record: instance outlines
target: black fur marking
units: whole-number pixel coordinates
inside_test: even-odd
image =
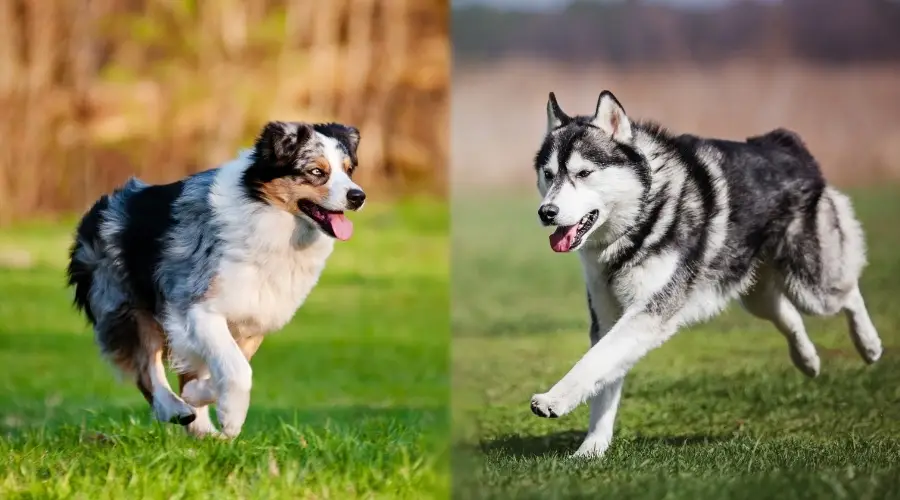
[[[556,132],[547,135],[535,157],[535,169],[539,170],[546,165],[553,151],[557,151],[558,167],[557,178],[565,177],[569,174],[568,163],[573,152],[576,148],[583,154],[584,158],[593,164],[598,169],[610,164],[627,165],[634,170],[645,189],[649,190],[651,179],[648,165],[645,159],[635,148],[606,138],[608,149],[595,145],[594,130],[605,136],[605,132],[592,124],[593,117],[580,115],[570,119],[565,126],[558,127]]]
[[[158,312],[157,307],[160,295],[154,279],[154,271],[159,267],[165,242],[166,234],[176,222],[173,217],[173,204],[182,192],[184,185],[183,180],[168,184],[148,186],[136,192],[126,199],[126,210],[128,214],[128,220],[124,229],[119,236],[118,246],[122,249],[123,263],[136,297],[145,302],[141,306],[150,311]]]
[[[645,241],[659,221],[659,216],[665,203],[665,199],[652,199],[648,208],[646,205],[644,213],[648,214],[635,225],[631,233],[626,236],[630,244],[612,260],[608,264],[608,274],[610,282],[614,280],[623,269],[637,263],[635,259],[641,251]]]
[[[599,342],[600,338],[600,327],[598,319],[593,306],[591,296],[589,291],[586,291],[587,300],[591,323],[590,322],[589,336],[592,346]]]
[[[337,140],[351,160],[352,167],[356,167],[358,162],[357,157],[357,151],[360,140],[360,131],[354,127],[332,122],[313,125],[314,130],[319,133],[328,137],[331,137]]]
[[[543,142],[541,147],[535,157],[534,163],[536,171],[540,169],[547,163],[552,152],[554,147],[554,142],[550,136],[548,135]]]
[[[279,178],[296,175],[296,166],[302,162],[312,160],[312,158],[303,158],[302,154],[308,143],[314,136],[314,130],[312,125],[303,123],[285,122],[268,122],[257,138],[253,150],[253,164],[246,169],[242,176],[242,182],[249,198],[257,202],[266,203],[261,187],[267,183]]]
[[[250,199],[259,202],[266,203],[261,186],[278,178],[297,176],[304,177],[310,185],[322,185],[328,178],[313,178],[310,173],[318,152],[312,146],[316,133],[335,139],[351,161],[351,167],[347,175],[351,175],[358,164],[357,153],[360,137],[359,129],[337,123],[322,123],[312,124],[300,122],[274,122],[267,123],[257,138],[253,150],[253,164],[243,173],[242,182]]]
[[[806,162],[815,162],[815,160],[803,141],[797,133],[783,128],[779,128],[759,136],[755,136],[747,138],[746,142],[751,145],[763,147],[772,146],[786,149],[792,154]]]
[[[700,198],[702,207],[698,223],[691,225],[692,230],[686,241],[688,250],[682,257],[675,274],[665,287],[651,297],[647,308],[648,312],[660,315],[667,318],[676,311],[681,301],[686,299],[698,277],[698,272],[703,266],[704,253],[709,235],[709,225],[717,213],[713,181],[708,170],[697,155],[698,147],[697,138],[692,136],[680,136],[675,142],[679,157],[684,162],[688,176],[686,185],[682,189],[694,188]],[[681,294],[672,293],[678,287],[686,292]]]
[[[677,232],[680,225],[680,220],[682,216],[684,199],[686,190],[682,190],[677,200],[674,201],[675,207],[672,221],[669,224],[665,232],[659,240],[647,246],[644,250],[645,257],[650,257],[658,255],[665,249],[675,244],[678,236]],[[665,185],[663,189],[668,188]]]

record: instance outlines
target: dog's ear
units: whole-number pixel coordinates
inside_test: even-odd
[[[599,96],[594,116],[591,124],[601,129],[611,136],[615,141],[623,143],[630,143],[633,137],[631,123],[622,106],[613,94],[609,90],[604,90]]]
[[[301,149],[313,136],[314,130],[310,124],[298,122],[289,122],[273,121],[266,124],[260,133],[255,143],[254,150],[255,157],[261,162],[275,166],[290,166],[294,164]]]
[[[357,151],[361,137],[358,129],[352,126],[335,123],[325,123],[314,125],[316,131],[325,135],[333,138],[342,144],[347,151],[354,165],[357,163]]]
[[[571,121],[571,119],[567,114],[563,112],[559,105],[553,92],[550,91],[547,106],[547,133],[560,126],[565,125]]]

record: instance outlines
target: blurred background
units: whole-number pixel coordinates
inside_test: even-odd
[[[0,367],[0,457],[0,498],[75,496],[81,498],[407,498],[446,497],[449,369],[449,220],[446,193],[449,140],[450,10],[447,0],[0,0]],[[89,324],[72,308],[72,291],[64,286],[68,250],[78,217],[100,196],[133,175],[159,184],[220,165],[248,145],[268,120],[339,121],[359,127],[362,136],[356,178],[369,194],[365,210],[349,215],[357,227],[352,240],[338,243],[317,286],[286,328],[269,337],[254,359],[253,400],[245,429],[237,443],[196,442],[186,438],[181,428],[153,421],[149,408],[129,377],[119,380],[97,351]]]
[[[840,183],[860,183],[900,177],[900,2],[888,0],[617,0],[608,1],[522,0],[460,0],[453,3],[453,181],[497,179],[504,184],[532,181],[529,166],[543,132],[543,113],[548,91],[555,91],[565,112],[590,114],[601,90],[612,90],[631,116],[654,119],[678,132],[740,139],[781,126],[797,130],[820,161],[829,178]]]
[[[427,191],[440,194],[445,180],[448,140],[447,122],[449,59],[447,0],[338,0],[318,1],[254,0],[3,0],[0,9],[0,223],[40,213],[80,210],[100,195],[133,174],[152,182],[166,181],[214,166],[232,157],[238,147],[247,146],[266,120],[344,121],[360,127],[362,134],[359,177],[364,185],[381,184],[387,193]]]
[[[838,488],[851,497],[888,497],[895,488],[896,461],[878,446],[897,447],[900,375],[900,316],[894,302],[900,288],[900,98],[900,2],[889,0],[454,0],[452,32],[454,54],[451,98],[453,399],[457,460],[455,492],[462,498],[599,498],[830,498]],[[813,381],[805,380],[790,363],[785,342],[772,325],[752,318],[735,305],[714,321],[687,329],[638,364],[626,381],[614,444],[600,465],[561,462],[579,445],[588,424],[586,406],[559,420],[536,419],[527,408],[530,396],[550,389],[588,349],[589,317],[578,256],[554,254],[548,244],[549,229],[539,226],[533,160],[545,133],[547,92],[553,91],[568,114],[591,114],[603,89],[612,90],[632,118],[654,119],[674,132],[740,140],[783,126],[798,132],[819,161],[828,179],[851,195],[867,236],[869,264],[860,287],[887,349],[882,361],[867,368],[853,349],[842,318],[809,318],[806,325],[822,359],[823,375]],[[872,454],[850,456],[849,428]],[[840,470],[884,470],[856,482]],[[817,477],[836,478],[827,484]]]

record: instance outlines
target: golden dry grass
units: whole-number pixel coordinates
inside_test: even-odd
[[[49,0],[45,1],[11,0],[0,3],[0,135],[3,139],[0,160],[0,223],[45,212],[78,210],[132,174],[153,182],[166,181],[219,164],[247,144],[265,121],[272,119],[317,121],[336,120],[354,124],[362,130],[360,180],[368,187],[378,184],[393,191],[425,190],[441,193],[445,179],[448,135],[446,121],[450,57],[448,35],[449,6],[447,0],[328,0],[222,0],[210,3],[187,0]]]

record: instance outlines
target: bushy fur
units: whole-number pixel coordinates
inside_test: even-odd
[[[71,251],[68,278],[74,289],[74,301],[92,324],[100,351],[128,376],[133,377],[159,420],[180,423],[195,435],[216,434],[206,406],[214,401],[225,436],[237,436],[245,420],[252,380],[249,361],[265,334],[285,326],[314,287],[335,244],[327,227],[310,215],[312,209],[333,212],[360,209],[365,196],[351,178],[356,162],[359,131],[346,125],[272,122],[265,126],[254,146],[220,168],[205,171],[170,184],[148,185],[135,178],[97,201],[80,222]],[[181,398],[173,392],[165,378],[164,362],[167,357],[179,374]]]
[[[662,344],[682,326],[705,320],[720,312],[733,299],[738,298],[751,313],[773,322],[788,341],[791,359],[806,375],[817,376],[821,364],[799,314],[832,315],[842,311],[848,316],[853,342],[867,363],[877,360],[883,351],[857,285],[865,263],[864,235],[847,198],[825,182],[817,162],[797,134],[782,128],[741,142],[672,134],[656,124],[632,122],[617,99],[607,91],[601,94],[594,115],[569,117],[560,108],[552,93],[548,105],[548,131],[535,161],[539,192],[544,197],[538,212],[543,223],[569,235],[554,242],[556,251],[578,251],[583,266],[591,318],[591,349],[551,391],[533,396],[531,407],[538,416],[553,417],[564,415],[586,400],[591,402],[590,432],[577,452],[581,455],[602,455],[612,438],[613,424],[625,374],[646,353]]]

